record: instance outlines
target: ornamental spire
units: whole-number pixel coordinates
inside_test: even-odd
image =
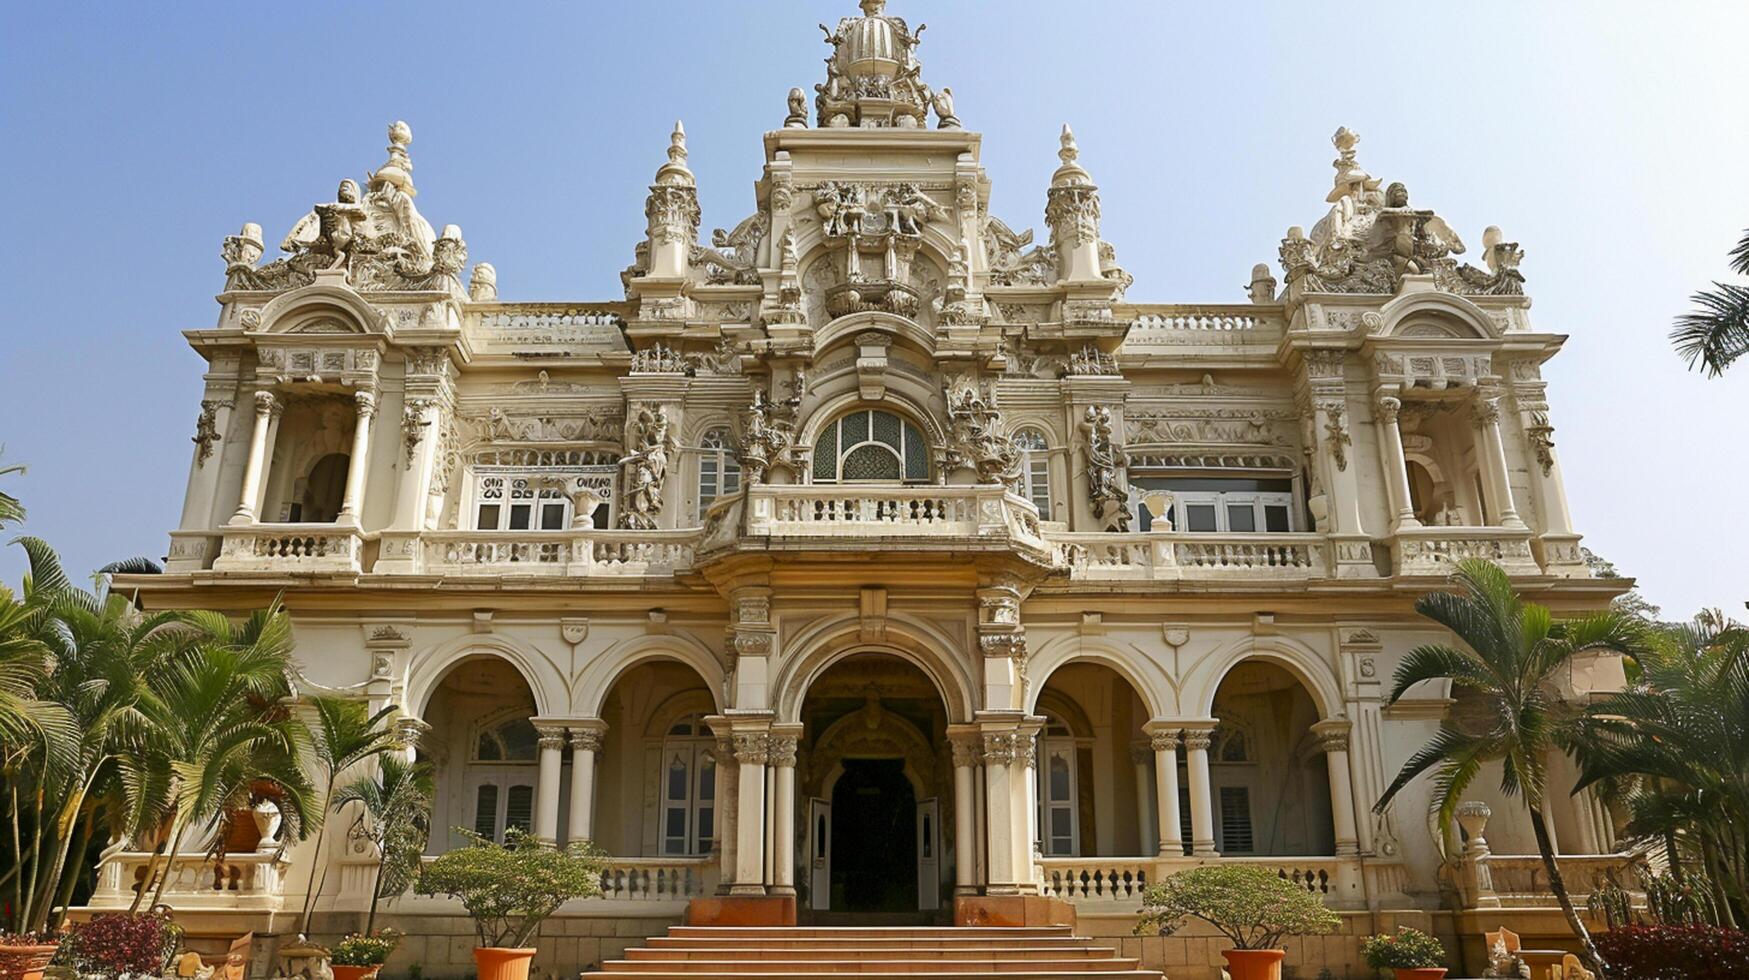
[[[951,89],[933,90],[921,80],[921,66],[914,54],[926,24],[912,32],[903,19],[885,14],[885,0],[860,0],[861,17],[843,17],[834,29],[819,25],[834,52],[826,59],[827,79],[815,87],[818,125],[830,128],[920,128],[926,125],[929,111],[934,108],[940,129],[959,129]]]

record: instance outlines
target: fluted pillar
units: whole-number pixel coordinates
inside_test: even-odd
[[[1374,400],[1374,413],[1378,431],[1388,500],[1395,528],[1420,527],[1420,522],[1414,513],[1412,496],[1408,479],[1406,455],[1404,449],[1399,421],[1401,402],[1398,398],[1381,394]]]
[[[1509,470],[1499,423],[1500,413],[1497,398],[1478,395],[1473,405],[1473,417],[1482,437],[1482,457],[1486,464],[1487,476],[1494,499],[1499,525],[1510,528],[1523,528],[1524,524],[1516,508],[1510,485]]]
[[[557,842],[562,764],[566,730],[562,727],[543,725],[537,722],[536,727],[539,738],[538,772],[534,826],[534,835],[543,842],[553,844]]]
[[[774,894],[795,895],[794,873],[795,869],[795,789],[797,750],[801,733],[799,725],[790,730],[775,731],[769,738],[768,765],[772,767],[773,807],[769,822],[772,827],[772,890]]]
[[[1187,755],[1187,770],[1192,822],[1192,854],[1198,857],[1217,857],[1214,837],[1212,792],[1208,754],[1212,739],[1212,728],[1186,728],[1182,734]]]
[[[1312,731],[1325,753],[1331,801],[1336,855],[1341,856],[1353,856],[1359,854],[1359,845],[1348,750],[1351,724],[1348,720],[1326,720],[1312,725]]]
[[[769,754],[768,733],[761,731],[741,731],[732,734],[733,750],[738,768],[737,807],[736,873],[730,894],[764,894],[766,771]]]
[[[977,873],[978,857],[981,849],[976,826],[976,771],[980,755],[980,741],[976,734],[949,735],[954,771],[955,868],[955,893],[963,895],[976,893],[978,881]]]
[[[1184,857],[1179,796],[1177,750],[1180,730],[1174,728],[1154,729],[1150,734],[1156,774],[1157,809],[1159,816],[1159,833],[1158,850],[1161,857]]]
[[[228,523],[235,525],[251,524],[257,522],[257,503],[266,462],[266,450],[269,428],[275,403],[275,395],[269,391],[257,391],[254,395],[255,419],[237,509]]]
[[[352,448],[340,511],[337,519],[338,523],[358,524],[368,466],[368,456],[372,423],[376,413],[376,399],[374,393],[367,391],[355,392],[356,416]]]
[[[592,815],[596,760],[603,746],[606,725],[603,721],[582,722],[570,728],[569,733],[572,752],[572,778],[566,842],[575,843],[592,839]]]

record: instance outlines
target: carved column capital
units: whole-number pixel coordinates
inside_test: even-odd
[[[1154,731],[1150,736],[1150,746],[1153,751],[1176,751],[1182,730],[1174,729]]]
[[[536,729],[539,739],[538,743],[541,750],[546,751],[558,751],[564,748],[566,741],[566,729],[561,726],[536,725]]]
[[[259,416],[265,416],[273,412],[276,406],[276,398],[274,392],[267,390],[258,390],[254,394],[255,413]]]
[[[1213,738],[1213,729],[1185,729],[1183,733],[1183,739],[1186,750],[1192,752],[1200,751],[1205,752],[1211,747]]]
[[[741,764],[765,765],[770,757],[770,749],[769,736],[763,732],[750,732],[746,733],[738,733],[732,736],[734,758]]]
[[[1023,744],[1029,741],[1016,732],[982,732],[982,757],[987,764],[1006,765],[1015,761],[1020,757]]]
[[[1311,732],[1318,740],[1321,748],[1325,753],[1348,752],[1349,742],[1352,723],[1344,719],[1333,719],[1316,723],[1311,726]]]
[[[354,393],[354,397],[357,413],[360,418],[367,420],[375,416],[377,408],[376,396],[373,392],[366,390],[360,390]]]
[[[417,746],[426,734],[432,730],[432,726],[421,719],[409,716],[403,716],[396,719],[393,725],[395,740],[398,745],[403,748],[411,748]]]
[[[1374,406],[1375,416],[1378,421],[1384,424],[1391,425],[1397,424],[1402,404],[1401,399],[1390,395],[1380,394],[1375,397]]]
[[[799,735],[784,733],[775,733],[767,736],[767,764],[778,767],[792,767],[796,766]]]
[[[982,760],[982,739],[978,734],[950,735],[949,740],[954,768],[976,767]]]
[[[1499,402],[1497,398],[1478,394],[1471,405],[1472,417],[1477,426],[1489,426],[1498,424],[1500,416]]]
[[[573,750],[581,750],[599,754],[604,746],[605,730],[604,726],[571,727],[569,731],[570,744]]]

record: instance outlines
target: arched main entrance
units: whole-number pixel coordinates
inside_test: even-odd
[[[803,728],[797,763],[798,888],[803,918],[817,923],[838,920],[932,921],[942,910],[954,878],[950,834],[943,831],[942,814],[953,814],[953,773],[946,735],[947,709],[933,682],[919,668],[896,656],[870,653],[846,657],[819,675],[808,688],[800,713]]]

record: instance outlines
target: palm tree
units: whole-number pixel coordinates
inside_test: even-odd
[[[381,756],[397,746],[395,732],[382,723],[396,710],[391,706],[369,715],[366,703],[354,699],[332,696],[314,696],[307,701],[314,715],[315,724],[309,727],[310,739],[309,758],[314,767],[320,791],[311,801],[311,812],[316,821],[312,829],[316,836],[311,856],[311,872],[299,929],[300,933],[307,935],[317,896],[325,879],[319,859],[325,834],[324,818],[330,807],[336,784],[343,773],[362,762]]]
[[[310,820],[312,790],[301,761],[308,733],[292,712],[290,622],[277,601],[237,626],[217,612],[195,611],[183,615],[212,637],[183,652],[155,671],[141,705],[153,728],[153,739],[142,751],[124,760],[127,781],[142,790],[162,771],[168,815],[167,853],[152,904],[160,899],[188,831],[210,827],[252,803],[258,784],[268,783],[277,789],[272,801],[280,809],[287,832],[301,839]]]
[[[1584,716],[1585,737],[1577,742],[1582,787],[1599,783],[1614,786],[1625,798],[1631,818],[1624,829],[1631,837],[1663,843],[1676,875],[1690,858],[1711,882],[1717,907],[1728,925],[1749,919],[1749,768],[1743,760],[1749,759],[1749,631],[1718,616],[1700,616],[1692,624],[1662,629],[1638,658],[1641,676],[1633,687],[1598,700]]]
[[[0,527],[9,522],[17,523],[23,521],[25,517],[25,509],[17,498],[0,491]],[[0,476],[7,476],[15,474],[23,475],[26,471],[26,467],[22,464],[0,465]],[[0,453],[5,448],[0,445]]]
[[[383,755],[376,774],[359,777],[340,789],[333,802],[336,812],[354,802],[362,807],[354,831],[371,841],[378,849],[378,868],[364,933],[371,934],[379,900],[400,895],[412,885],[419,869],[419,858],[429,838],[434,781],[432,765],[426,762],[409,762],[397,753]]]
[[[1691,298],[1699,309],[1678,317],[1670,336],[1678,352],[1692,368],[1698,366],[1707,374],[1716,377],[1735,361],[1749,352],[1749,287],[1715,282],[1712,290],[1699,291]],[[1730,254],[1731,268],[1739,274],[1749,276],[1749,231],[1744,236]]]
[[[1426,644],[1409,651],[1397,669],[1389,702],[1394,704],[1414,685],[1432,679],[1449,679],[1455,697],[1468,703],[1463,724],[1446,719],[1435,736],[1409,759],[1374,808],[1382,813],[1401,790],[1423,773],[1434,772],[1433,808],[1443,831],[1449,834],[1456,808],[1487,762],[1501,763],[1503,794],[1524,798],[1550,887],[1579,942],[1590,970],[1607,978],[1606,966],[1571,901],[1553,851],[1545,819],[1549,754],[1572,749],[1581,706],[1563,698],[1556,683],[1557,672],[1579,653],[1598,649],[1633,654],[1640,648],[1640,622],[1617,611],[1604,611],[1578,620],[1556,621],[1546,607],[1521,600],[1506,573],[1493,563],[1474,559],[1461,562],[1452,578],[1455,591],[1429,593],[1416,601],[1416,612],[1448,629],[1463,645]]]

